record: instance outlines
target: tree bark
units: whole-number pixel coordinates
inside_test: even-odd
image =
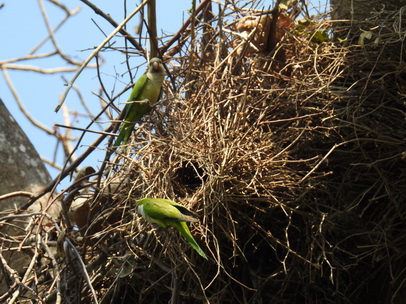
[[[28,138],[0,99],[0,196],[13,192],[18,192],[22,191],[34,193],[50,182],[51,178],[37,152]],[[55,202],[48,208],[46,208],[51,195],[47,195],[34,203],[26,212],[27,216],[13,218],[13,211],[27,202],[28,198],[27,196],[20,195],[0,200],[0,211],[3,211],[0,220],[0,254],[2,257],[0,264],[0,295],[9,290],[10,286],[15,285],[18,274],[23,272],[30,262],[32,255],[32,250],[16,250],[27,233],[26,228],[31,218],[30,213],[42,211],[46,210],[47,214],[55,218],[59,217],[60,207],[59,202]],[[50,221],[45,219],[41,224],[45,224]],[[16,271],[14,275],[9,270]]]
[[[7,109],[0,98],[0,164],[1,168],[0,173],[0,196],[15,191],[22,191],[35,192],[40,188],[50,182],[51,178],[37,152],[24,132],[12,116]],[[27,199],[21,196],[5,199],[0,201],[0,210],[13,209],[22,205]]]

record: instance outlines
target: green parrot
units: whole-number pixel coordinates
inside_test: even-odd
[[[137,208],[139,213],[148,221],[158,224],[164,228],[171,225],[177,228],[181,234],[185,237],[187,241],[203,258],[207,259],[206,255],[194,239],[185,222],[197,222],[196,216],[183,206],[181,205],[166,199],[152,198],[145,198],[137,201]]]
[[[152,58],[149,63],[146,73],[141,76],[134,85],[127,104],[124,109],[124,121],[120,128],[120,132],[114,144],[113,148],[116,149],[121,143],[126,144],[134,128],[135,123],[140,121],[142,117],[150,111],[152,106],[158,102],[161,96],[162,86],[165,74],[165,70],[160,58]]]

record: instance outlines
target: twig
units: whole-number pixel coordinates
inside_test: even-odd
[[[114,133],[99,131],[91,130],[83,128],[76,127],[67,125],[55,124],[54,125],[54,126],[59,127],[71,129],[87,132],[99,134],[103,134],[107,136],[118,136],[116,135],[118,134]]]
[[[164,55],[169,48],[178,40],[185,31],[187,28],[191,23],[193,19],[192,16],[190,16],[175,35],[173,36],[171,40],[162,47],[160,48],[159,53]],[[197,14],[204,9],[207,5],[211,3],[211,0],[203,0],[196,9],[196,14]],[[170,52],[169,56],[173,56],[175,54]]]
[[[73,148],[72,141],[69,139],[71,135],[71,129],[67,128],[65,129],[67,129],[64,135],[59,136],[59,138],[61,142],[66,156],[70,155],[70,161],[74,161],[76,157],[73,151]],[[69,111],[66,104],[63,104],[62,109],[62,114],[65,125],[66,125],[70,126],[71,124],[69,113]]]
[[[4,199],[6,199],[17,196],[21,196],[32,197],[33,193],[24,191],[16,191],[18,192],[13,192],[5,194],[0,196],[0,201]]]
[[[1,61],[0,59],[0,66],[16,62],[25,61],[25,60],[40,59],[50,57],[51,57],[58,54],[55,50],[54,52],[41,54],[35,55],[30,54],[30,55],[25,56],[17,58],[3,60]]]
[[[78,261],[82,275],[87,283],[92,293],[94,301],[97,304],[98,302],[97,296],[91,280],[87,271],[86,266],[83,261],[80,254],[76,248],[68,238],[65,239],[65,240],[68,244],[76,257],[76,261]]]
[[[54,28],[53,33],[56,33],[67,20],[72,16],[76,14],[80,11],[80,9],[82,8],[78,7],[77,8],[71,11],[72,12],[67,12],[65,18]],[[40,48],[49,40],[50,36],[49,34],[45,39],[44,39],[35,47],[31,51],[28,55],[32,55],[36,53],[39,48]],[[49,0],[52,2],[54,2],[54,0]]]
[[[41,68],[36,66],[28,65],[9,64],[5,64],[1,66],[3,70],[7,69],[12,70],[29,71],[36,72],[42,74],[53,74],[69,72],[73,72],[78,70],[77,66],[71,67],[48,68]],[[89,67],[94,67],[93,65],[89,65]]]
[[[61,101],[57,107],[55,108],[55,112],[58,112],[63,103],[64,103],[67,96],[74,83],[78,77],[84,69],[89,63],[98,53],[104,46],[106,44],[119,32],[122,28],[135,14],[139,12],[139,10],[150,0],[144,0],[140,6],[131,13],[128,17],[124,19],[108,37],[97,47],[83,63],[80,67],[79,69],[67,86],[68,86],[63,95]]]
[[[105,138],[107,133],[113,129],[115,124],[111,124],[104,132],[104,133],[93,142],[82,155],[81,155],[73,162],[68,167],[64,167],[60,174],[51,182],[44,188],[33,196],[25,205],[20,208],[20,210],[26,210],[30,206],[38,199],[44,195],[52,190],[61,180],[67,176],[72,172],[86,159],[88,155],[92,153]],[[86,132],[82,133],[85,134]]]
[[[106,14],[95,5],[89,1],[87,0],[80,0],[84,3],[92,9],[93,9],[95,13],[101,16],[113,26],[113,27],[117,28],[120,26],[107,14]],[[142,46],[134,39],[131,36],[124,28],[120,28],[119,31],[136,49],[142,53],[146,53],[145,52]],[[149,1],[145,1],[140,5],[141,9],[145,4],[145,3]]]
[[[19,278],[17,271],[16,271],[8,265],[7,261],[6,260],[3,256],[1,252],[0,253],[0,261],[3,269],[7,271],[12,278],[15,284],[15,285],[27,287],[25,288],[30,289],[28,286],[24,286],[24,285]]]
[[[61,274],[58,263],[54,254],[46,243],[41,239],[40,245],[44,248],[48,255],[48,256],[51,260],[52,264],[52,268],[54,276],[53,276],[57,286],[56,295],[56,299],[55,303],[58,304],[62,303],[61,290],[61,281],[60,274]]]
[[[58,170],[59,171],[60,171],[64,168],[63,167],[55,163],[55,161],[53,161],[45,157],[41,156],[41,160],[45,163],[54,168]]]
[[[79,88],[75,85],[72,88],[77,94],[80,102],[82,106],[85,110],[88,116],[89,117],[94,120],[94,116],[90,109],[87,105],[85,101]],[[98,63],[97,66],[98,68]]]
[[[49,34],[49,38],[51,39],[52,43],[54,46],[59,55],[70,64],[75,65],[80,65],[80,62],[72,60],[68,56],[63,53],[58,44],[54,36],[54,32],[49,22],[43,2],[43,0],[38,1],[41,13],[47,29]]]
[[[157,31],[156,10],[156,0],[150,0],[148,3],[147,7],[148,25],[148,29],[150,45],[150,58],[157,57],[158,55],[158,48]]]
[[[299,184],[306,180],[319,166],[323,163],[334,150],[338,147],[348,143],[349,142],[340,142],[342,143],[334,144],[334,145],[324,156],[307,174],[298,182]]]
[[[70,12],[68,8],[63,4],[55,0],[47,0],[50,2],[62,9],[64,12],[65,10],[66,15],[70,15]]]
[[[23,286],[34,294],[35,294],[35,291],[26,285],[26,281],[31,277],[31,273],[37,261],[38,253],[38,249],[35,247],[33,251],[34,253],[31,259],[31,261],[26,270],[24,276],[19,284]],[[12,297],[8,303],[11,304],[13,304],[17,299],[20,294],[21,290],[21,288],[19,288],[14,292]]]
[[[55,134],[54,130],[49,129],[48,127],[35,120],[27,110],[23,104],[22,100],[20,98],[17,93],[17,91],[14,86],[8,74],[7,70],[3,68],[2,71],[4,77],[6,81],[6,82],[10,89],[12,94],[14,97],[20,109],[29,121],[35,126],[50,135],[54,135]]]

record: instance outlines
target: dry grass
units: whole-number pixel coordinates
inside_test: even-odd
[[[86,243],[77,243],[95,291],[94,296],[80,273],[78,264],[61,259],[59,283],[62,292],[74,302],[92,302],[95,296],[102,303],[136,302],[141,303],[204,303],[398,303],[405,288],[405,155],[405,104],[406,84],[404,54],[405,21],[401,11],[382,11],[358,27],[376,25],[373,36],[362,45],[354,45],[360,36],[355,26],[350,34],[351,46],[330,41],[318,44],[294,33],[286,35],[270,55],[259,54],[249,58],[236,55],[233,35],[222,36],[223,27],[212,27],[212,54],[210,60],[203,61],[192,55],[173,58],[171,62],[171,77],[176,80],[178,90],[175,94],[168,83],[163,102],[135,132],[131,146],[116,158],[109,179],[127,176],[126,184],[111,195],[106,195],[107,181],[92,206],[98,212],[90,222],[100,225]],[[157,229],[135,214],[135,199],[148,196],[173,199],[184,204],[201,216],[201,222],[191,227],[197,241],[210,257],[209,261],[202,260],[173,229]],[[53,278],[39,282],[54,297]],[[325,29],[331,25],[324,21],[314,25]],[[225,37],[220,45],[217,37]]]

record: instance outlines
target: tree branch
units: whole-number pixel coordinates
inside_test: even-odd
[[[150,0],[148,3],[148,28],[150,44],[150,58],[157,57],[158,55],[158,48],[157,33],[156,6],[156,0]]]
[[[160,49],[160,54],[165,54],[168,49],[181,37],[182,33],[184,33],[187,28],[191,23],[193,18],[192,14],[186,21],[177,33],[173,36],[171,40]],[[205,7],[211,3],[211,0],[203,0],[200,4],[196,9],[195,12],[195,16],[202,11]],[[172,51],[170,55],[175,55]]]
[[[104,46],[108,42],[114,37],[133,16],[140,11],[145,4],[150,0],[144,0],[140,6],[138,7],[118,25],[112,33],[99,45],[83,63],[77,72],[69,83],[68,86],[63,95],[61,101],[57,107],[56,106],[55,112],[58,112],[60,108],[64,102],[68,94],[74,83],[78,77],[84,69],[89,63],[99,52]]]
[[[81,2],[82,2],[91,8],[94,12],[102,17],[107,21],[114,27],[117,28],[119,25],[110,16],[106,14],[94,4],[87,0],[81,0]],[[119,32],[138,50],[142,53],[145,53],[145,51],[141,45],[134,39],[132,37],[124,28],[120,28]],[[143,7],[147,1],[144,1],[144,3],[142,3],[140,7]]]

